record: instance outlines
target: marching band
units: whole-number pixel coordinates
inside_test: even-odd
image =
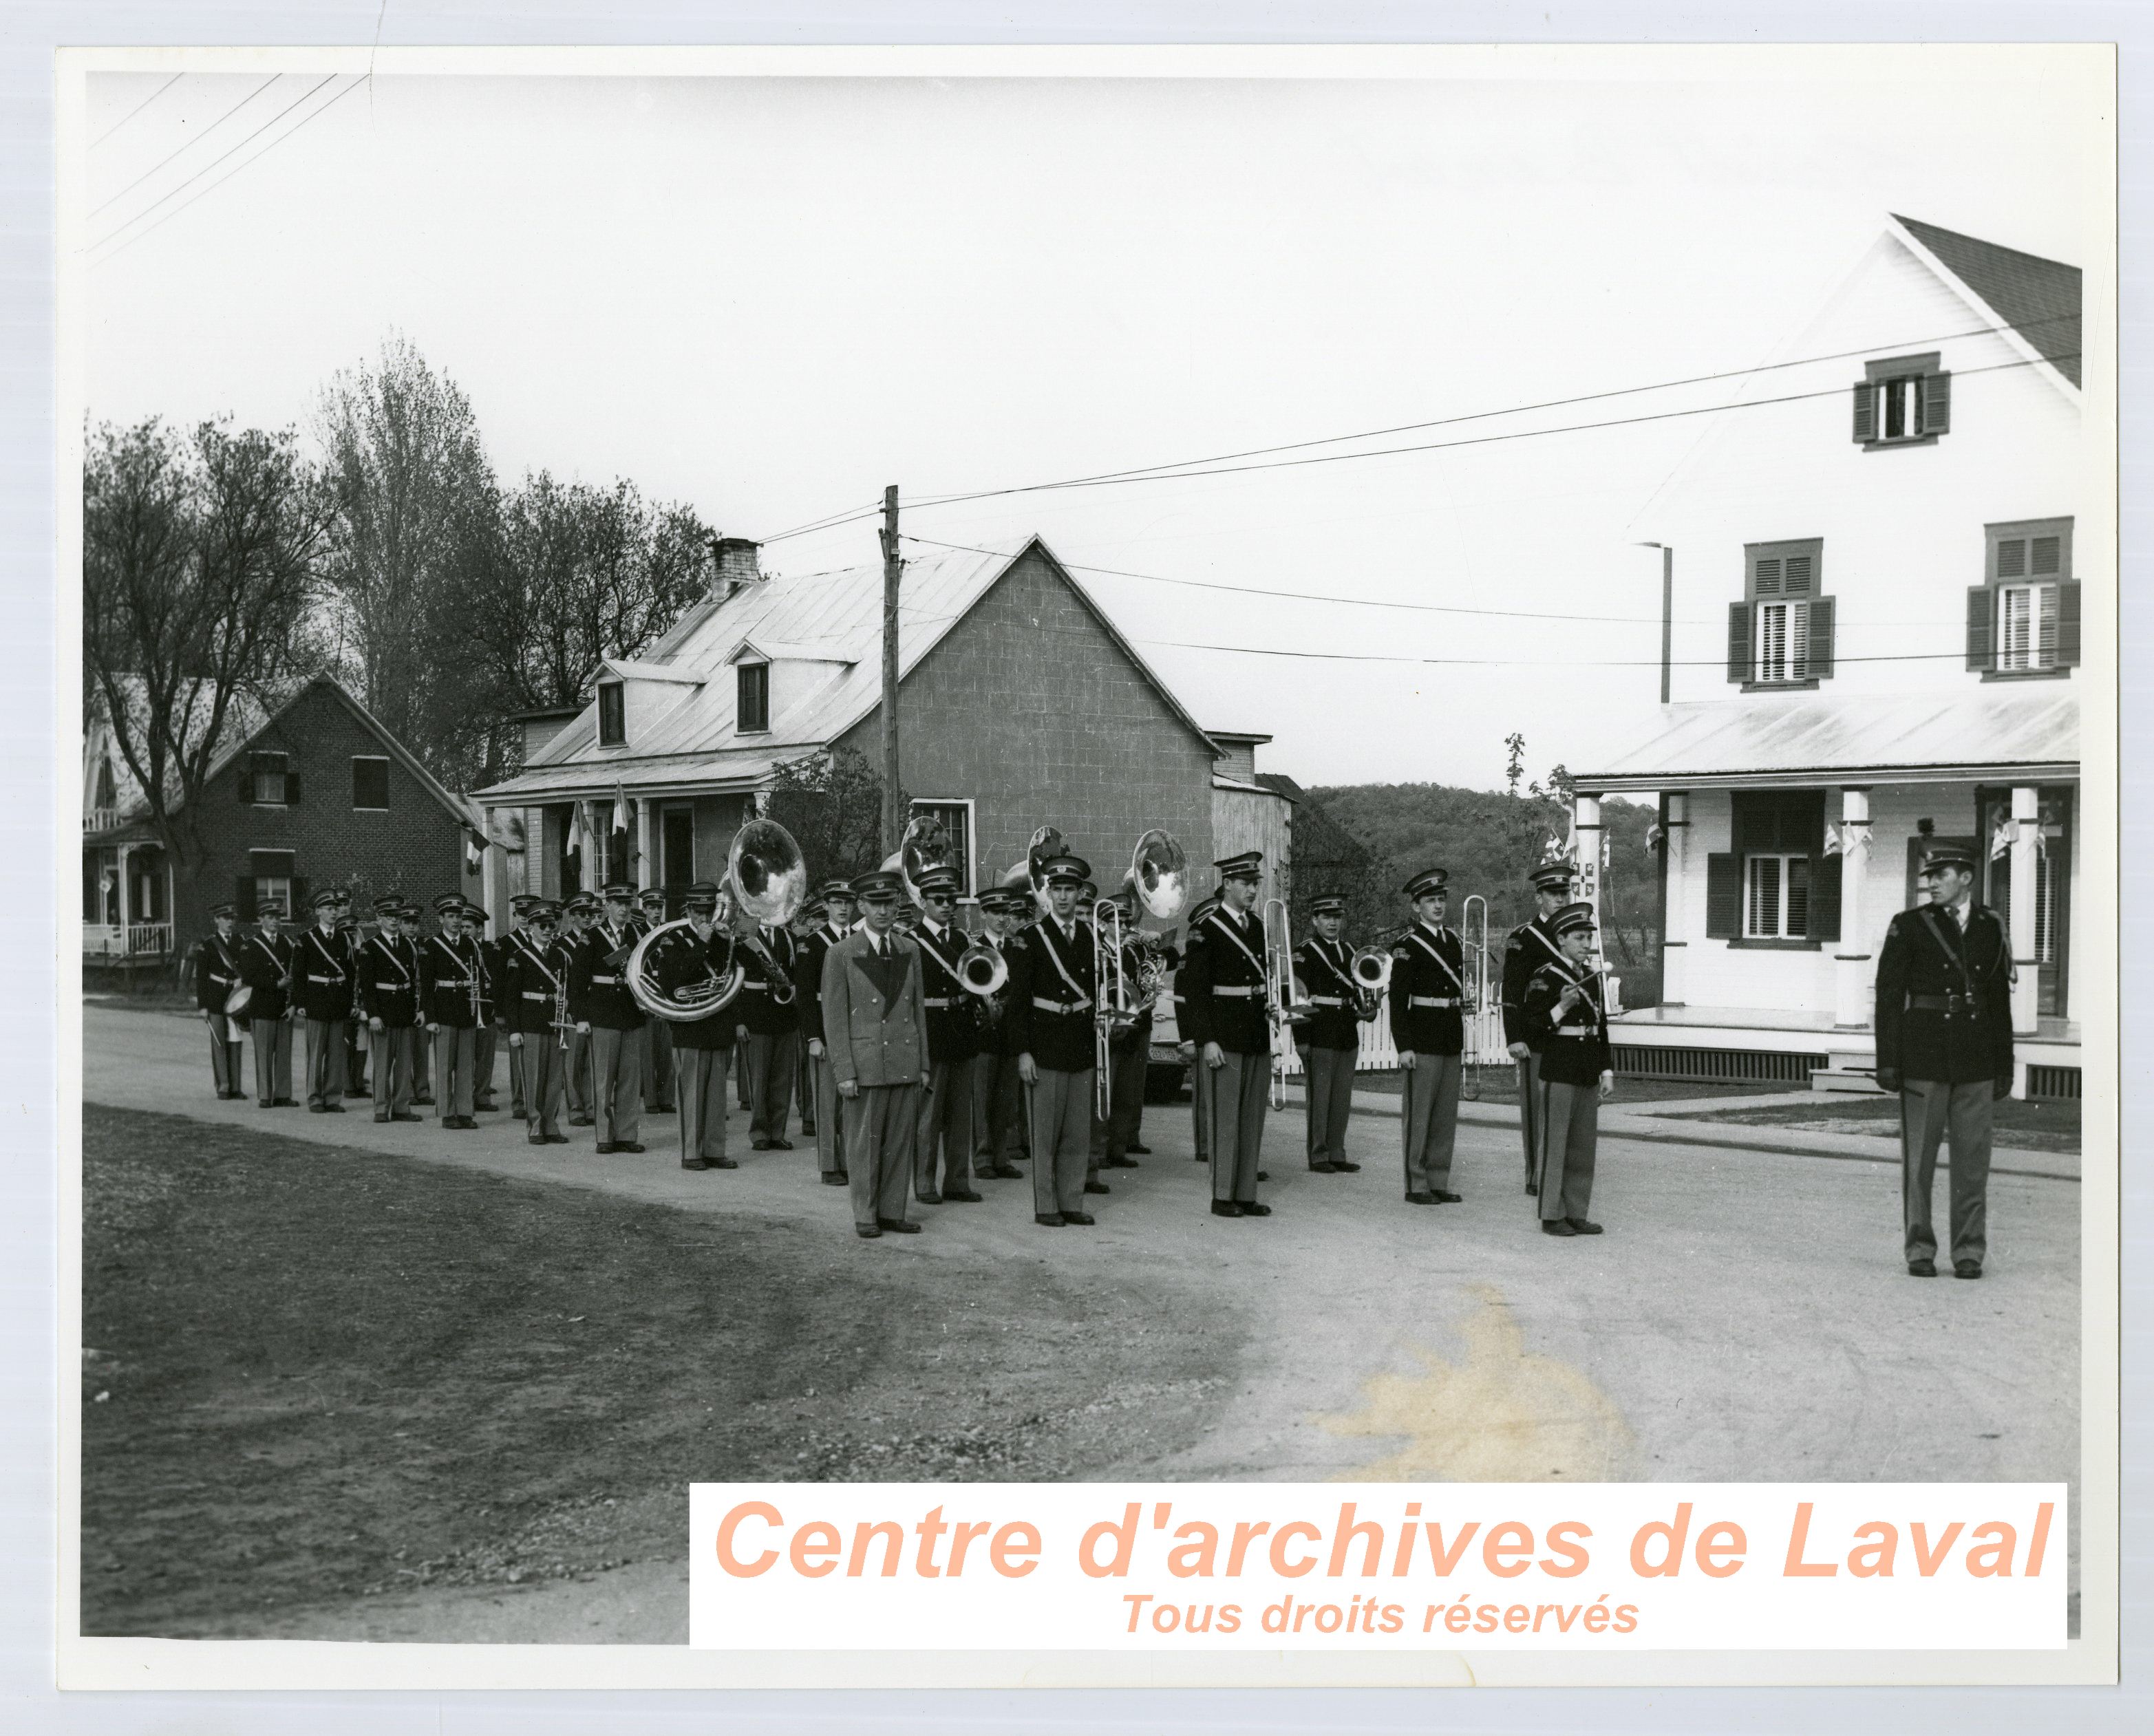
[[[486,912],[453,893],[434,901],[435,932],[422,936],[421,906],[395,896],[375,900],[372,933],[352,924],[348,893],[319,892],[311,927],[293,936],[271,901],[244,934],[233,906],[220,906],[192,968],[219,1098],[244,1096],[242,1039],[252,1041],[259,1105],[293,1107],[293,1027],[304,1023],[309,1110],[341,1114],[345,1095],[370,1095],[376,1122],[417,1122],[430,1101],[443,1129],[472,1131],[491,1109],[496,1034],[509,1053],[510,1109],[532,1146],[569,1145],[565,1127],[593,1126],[597,1155],[639,1154],[641,1116],[677,1116],[681,1167],[727,1170],[727,1072],[746,1082],[753,1151],[784,1151],[795,1088],[824,1183],[848,1188],[860,1236],[913,1233],[910,1206],[983,1202],[976,1182],[1030,1178],[1038,1226],[1091,1228],[1107,1170],[1136,1167],[1156,1004],[1169,998],[1193,1087],[1196,1156],[1208,1164],[1214,1216],[1263,1218],[1262,1140],[1268,1113],[1283,1106],[1288,1053],[1299,1055],[1311,1174],[1359,1173],[1348,1148],[1361,1027],[1387,1013],[1400,1069],[1403,1198],[1415,1206],[1458,1202],[1451,1182],[1469,1020],[1485,969],[1485,932],[1448,927],[1448,875],[1431,867],[1406,881],[1405,925],[1356,950],[1345,934],[1345,899],[1325,891],[1309,901],[1311,932],[1296,944],[1285,901],[1264,896],[1265,861],[1253,850],[1217,861],[1217,891],[1194,906],[1176,944],[1190,876],[1180,845],[1161,831],[1141,838],[1120,883],[1101,896],[1090,865],[1044,826],[1026,855],[976,900],[977,928],[959,921],[961,878],[937,825],[916,819],[896,854],[873,873],[809,887],[799,847],[781,826],[757,819],[737,837],[725,883],[696,881],[671,922],[661,892],[616,881],[561,901],[518,893],[507,932],[483,941]],[[1592,906],[1570,901],[1571,869],[1559,861],[1533,871],[1538,914],[1510,934],[1502,956],[1502,1029],[1519,1070],[1529,1193],[1547,1234],[1588,1236],[1599,1103],[1613,1089],[1605,999],[1592,957]]]

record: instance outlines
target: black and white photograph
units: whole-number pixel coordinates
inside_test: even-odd
[[[319,1679],[393,1686],[416,1648],[574,1647],[688,1648],[690,1484],[1335,1484],[1367,1504],[1387,1485],[2055,1484],[2066,1596],[2056,1650],[1925,1655],[1932,1682],[2116,1680],[2118,891],[2116,54],[2099,43],[1360,49],[505,52],[345,49],[86,50],[60,66],[62,778],[79,779],[79,941],[60,911],[63,1223],[60,1630],[87,1683],[107,1642],[363,1642]],[[1621,1680],[1689,1679],[1642,1653]]]

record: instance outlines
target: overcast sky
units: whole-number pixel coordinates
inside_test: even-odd
[[[94,74],[79,173],[90,250],[84,380],[93,419],[231,415],[244,424],[304,426],[322,383],[399,329],[468,393],[504,482],[534,468],[688,501],[724,532],[760,538],[871,501],[892,481],[911,498],[1049,481],[1467,415],[1758,364],[1804,322],[1894,210],[2049,257],[2085,263],[2102,115],[2033,51],[1924,49],[1758,61],[1749,76],[1698,78],[1643,49],[1590,77],[1276,81],[518,77],[197,72]],[[1592,620],[1421,612],[1253,599],[1090,571],[1078,574],[1203,722],[1276,736],[1258,763],[1310,783],[1431,780],[1499,785],[1506,734],[1524,733],[1530,770],[1584,763],[1650,712],[1657,693],[1658,554],[1628,545],[1633,518],[1697,433],[1682,421],[1346,462],[906,508],[907,531],[959,544],[1039,532],[1065,560],[1185,580]],[[1717,401],[1694,390],[1422,431],[1378,444],[1452,440]],[[765,565],[800,574],[877,559],[873,524],[773,542]],[[1237,655],[1192,646],[1268,646],[1337,659]],[[1457,667],[1352,661],[1369,655],[1478,660]]]

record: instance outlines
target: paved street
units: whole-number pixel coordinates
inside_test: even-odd
[[[1413,1208],[1399,1197],[1396,1118],[1356,1117],[1358,1176],[1311,1177],[1303,1166],[1297,1111],[1274,1121],[1267,1146],[1274,1216],[1259,1222],[1211,1218],[1205,1172],[1192,1162],[1187,1105],[1147,1108],[1144,1167],[1113,1173],[1095,1230],[1049,1233],[1032,1224],[1029,1182],[984,1182],[985,1204],[916,1208],[926,1233],[867,1243],[852,1237],[845,1195],[818,1185],[811,1152],[751,1154],[738,1138],[738,1171],[686,1173],[677,1167],[673,1120],[646,1120],[644,1155],[599,1158],[584,1129],[569,1147],[533,1148],[504,1115],[467,1134],[374,1123],[363,1105],[337,1118],[214,1099],[199,1024],[173,1014],[92,1006],[85,1014],[85,1098],[616,1193],[690,1209],[828,1224],[834,1284],[855,1260],[1047,1260],[1115,1286],[1168,1262],[1241,1299],[1248,1316],[1234,1401],[1208,1438],[1163,1462],[1126,1466],[1131,1477],[1198,1479],[1672,1480],[2072,1480],[2077,1495],[2080,1188],[2075,1181],[2026,1172],[1993,1180],[1990,1269],[1980,1284],[1909,1279],[1899,1260],[1896,1169],[1828,1153],[1605,1138],[1593,1209],[1606,1235],[1570,1242],[1540,1236],[1524,1194],[1516,1128],[1480,1121],[1462,1126],[1454,1182],[1464,1204]]]

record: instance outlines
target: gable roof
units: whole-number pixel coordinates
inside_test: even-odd
[[[1931,258],[2076,387],[2081,384],[2081,342],[2082,272],[2077,268],[2015,250],[1895,213],[1892,219]]]
[[[869,717],[880,703],[880,629],[884,574],[880,564],[792,578],[774,574],[695,605],[643,661],[704,674],[724,668],[748,646],[811,673],[795,692],[773,692],[770,728],[742,738],[736,729],[737,685],[732,680],[704,680],[689,697],[642,729],[626,751],[597,747],[595,708],[589,707],[531,758],[519,774],[478,794],[491,799],[562,799],[610,793],[618,785],[754,789],[779,762],[825,747]],[[1216,756],[1217,746],[1039,537],[1034,534],[1004,546],[952,549],[906,561],[900,598],[901,683],[1011,569],[1035,551],[1180,722]]]
[[[205,783],[213,781],[310,695],[324,690],[346,709],[362,727],[373,735],[439,804],[462,824],[477,830],[482,825],[482,815],[469,799],[451,793],[380,722],[334,678],[319,676],[306,684],[243,738],[218,753],[206,775]]]

